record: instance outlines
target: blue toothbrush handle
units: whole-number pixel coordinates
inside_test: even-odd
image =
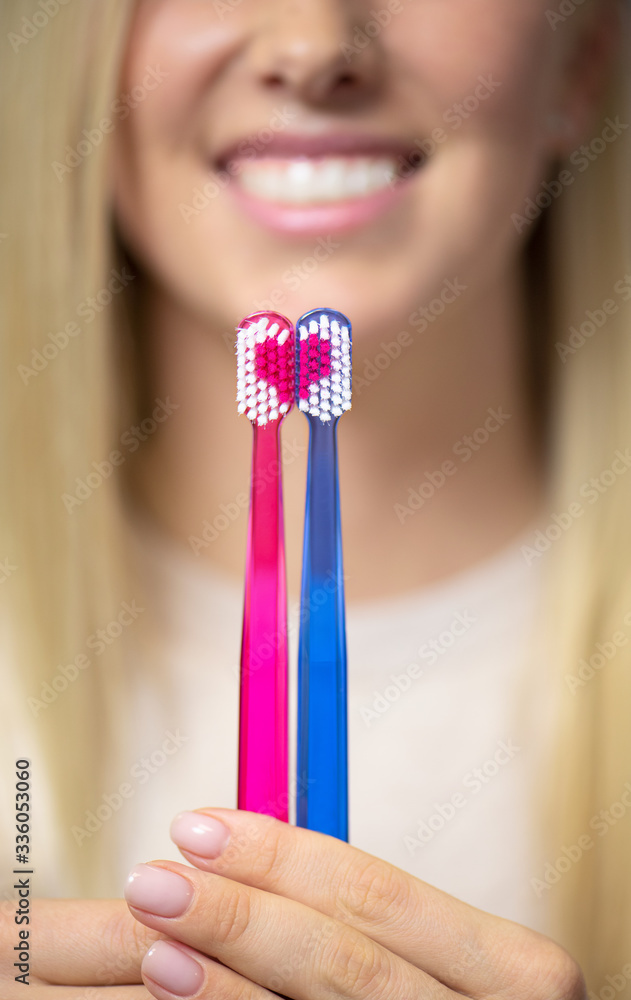
[[[326,424],[309,416],[310,429],[304,539],[298,670],[298,725],[297,824],[348,841],[347,684],[347,672],[344,585],[337,452],[337,418]]]

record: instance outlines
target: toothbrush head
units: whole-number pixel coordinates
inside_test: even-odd
[[[351,408],[352,381],[351,364],[352,335],[350,322],[342,313],[328,309],[317,309],[304,314],[297,323],[296,332],[296,399],[298,407],[310,416],[318,417],[323,423],[339,417],[346,410]]]
[[[237,331],[237,393],[238,413],[245,413],[253,425],[264,426],[270,422],[282,419],[292,407],[294,398],[294,328],[286,317],[274,312],[260,312],[249,315],[241,322]]]

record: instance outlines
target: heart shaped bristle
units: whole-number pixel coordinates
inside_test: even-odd
[[[299,408],[311,416],[317,417],[325,423],[342,415],[344,411],[351,408],[352,386],[352,336],[351,325],[346,316],[334,310],[318,309],[304,314],[297,323],[296,332],[296,400]]]
[[[275,312],[259,312],[246,317],[239,326],[237,332],[237,393],[238,413],[245,413],[252,423],[261,426],[284,417],[292,407],[294,398],[294,372],[295,360],[294,331],[291,322],[285,317]]]

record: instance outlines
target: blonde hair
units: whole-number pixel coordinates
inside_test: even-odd
[[[551,216],[553,327],[549,347],[553,408],[550,416],[549,463],[550,515],[583,510],[555,542],[547,580],[548,635],[552,638],[552,662],[561,707],[556,721],[558,746],[546,783],[544,802],[546,857],[553,866],[559,857],[565,857],[562,876],[550,891],[559,938],[582,962],[593,988],[599,990],[628,963],[631,930],[631,808],[621,814],[620,800],[631,792],[631,650],[623,634],[631,602],[631,476],[619,475],[612,486],[610,469],[618,451],[629,457],[631,442],[631,272],[631,134],[629,75],[622,62],[628,52],[629,22],[624,20],[627,41],[598,123],[619,119],[624,129],[607,152],[597,157],[558,201]],[[578,863],[562,850],[576,845],[582,835],[584,850]],[[589,481],[602,476],[597,499]]]
[[[67,332],[79,304],[106,286],[118,258],[112,229],[106,140],[60,180],[52,166],[107,114],[116,92],[129,18],[128,0],[99,3],[68,0],[31,39],[2,60],[3,92],[12,96],[2,107],[3,156],[0,161],[4,238],[0,251],[3,339],[2,550],[17,568],[4,589],[14,622],[15,670],[23,679],[22,701],[11,708],[12,718],[29,717],[28,701],[60,664],[71,662],[89,634],[116,616],[129,576],[124,557],[123,498],[113,476],[70,515],[60,499],[95,459],[112,451],[121,430],[135,415],[137,400],[129,349],[130,311],[124,295],[77,331]],[[568,341],[568,331],[611,295],[611,286],[629,270],[627,186],[631,167],[630,143],[626,132],[555,202],[545,223],[552,299],[548,316],[550,331],[539,374],[552,388],[548,426],[550,514],[566,511],[586,481],[631,444],[631,306],[623,302],[599,332],[563,363],[554,344]],[[584,832],[598,811],[617,801],[631,775],[631,654],[626,646],[588,682],[572,693],[565,678],[594,653],[594,643],[610,639],[631,604],[631,476],[623,476],[554,543],[548,581],[549,631],[556,645],[551,665],[560,694],[557,752],[541,802],[543,851],[551,863]],[[617,821],[549,891],[557,922],[556,938],[579,958],[591,987],[598,989],[628,962],[631,937],[631,857],[628,816]],[[55,712],[43,711],[35,719],[48,764],[59,828],[67,830],[105,780],[101,748],[112,746],[123,720],[126,680],[115,644],[55,705]],[[79,850],[66,835],[61,841],[66,869],[77,873],[77,891],[94,895],[110,893],[104,838],[86,842]],[[31,2],[3,0],[0,23],[5,38],[34,13]],[[621,55],[619,78],[614,79],[603,116],[621,114],[625,95]],[[19,374],[51,340],[50,332],[58,337],[41,372]]]
[[[95,788],[107,788],[102,747],[112,745],[121,716],[125,681],[117,646],[112,647],[50,708],[33,714],[26,699],[39,696],[43,684],[84,649],[87,637],[114,619],[123,591],[120,529],[122,501],[112,477],[71,515],[61,499],[93,463],[112,450],[119,421],[127,419],[132,400],[118,399],[113,387],[119,382],[115,333],[122,309],[97,311],[89,323],[78,315],[78,308],[107,285],[116,262],[109,199],[110,182],[105,141],[68,174],[55,173],[54,163],[64,163],[68,146],[75,150],[85,129],[94,128],[105,116],[117,88],[131,5],[124,0],[99,4],[74,0],[52,15],[35,18],[32,3],[17,0],[1,5],[2,36],[11,40],[14,51],[2,58],[3,93],[1,128],[6,142],[0,164],[1,215],[6,234],[1,248],[3,330],[2,397],[6,410],[2,425],[2,550],[15,568],[4,592],[15,619],[15,669],[22,681],[22,698],[5,721],[18,732],[36,720],[60,829],[67,831],[80,815],[79,803],[91,803]],[[59,839],[63,864],[89,892],[108,894],[106,864],[92,839],[77,850],[67,834]],[[90,36],[99,40],[88,49]]]

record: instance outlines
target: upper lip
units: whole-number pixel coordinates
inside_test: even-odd
[[[223,148],[214,159],[221,169],[232,161],[245,158],[247,153],[247,159],[260,158],[290,159],[299,158],[320,158],[328,156],[406,156],[415,148],[413,143],[393,137],[388,137],[365,134],[335,133],[316,135],[277,133],[268,142],[258,141],[254,144],[252,134],[248,137],[238,140]]]

